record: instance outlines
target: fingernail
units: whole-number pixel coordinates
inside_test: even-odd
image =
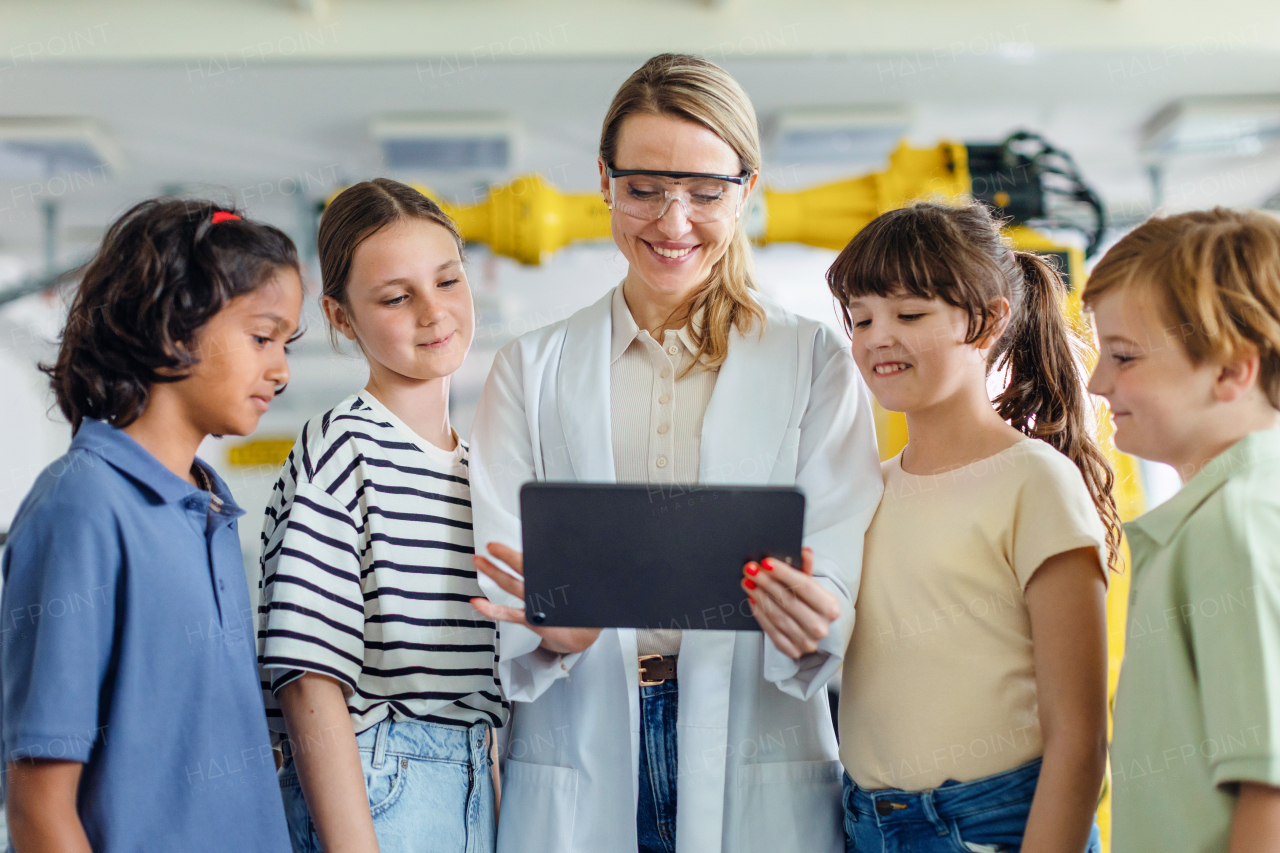
[[[761,566],[767,571],[773,571],[773,567],[770,563],[770,558],[766,558],[761,561]]]
[[[755,605],[756,603],[755,599],[749,595],[748,600],[750,604]]]
[[[754,590],[757,586],[755,582],[748,578],[743,581],[744,586],[749,590]]]
[[[745,567],[745,573],[751,576],[756,576],[759,571],[759,566],[754,563],[748,563]]]

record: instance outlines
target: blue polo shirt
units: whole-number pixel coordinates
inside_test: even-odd
[[[124,432],[99,421],[85,420],[65,455],[44,470],[19,508],[4,553],[0,620],[0,706],[3,761],[33,756],[84,762],[77,807],[94,851],[180,850],[186,853],[240,851],[288,852],[290,847],[257,674],[252,616],[236,525],[240,514],[224,482],[207,466],[215,498],[172,473]]]

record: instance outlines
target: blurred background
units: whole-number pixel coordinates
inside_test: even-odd
[[[596,160],[600,123],[616,87],[650,55],[669,51],[699,53],[728,68],[755,101],[765,144],[764,188],[749,215],[762,288],[796,312],[838,325],[822,275],[840,246],[875,213],[925,195],[980,196],[1009,216],[1015,243],[1058,255],[1075,288],[1106,247],[1152,214],[1222,205],[1280,208],[1280,9],[1274,0],[975,0],[559,0],[100,0],[73,2],[0,1],[0,391],[0,540],[39,470],[65,451],[71,435],[35,365],[52,359],[78,265],[91,254],[109,222],[138,200],[161,193],[209,197],[285,229],[300,247],[307,267],[306,335],[294,348],[291,383],[251,437],[207,441],[200,454],[221,472],[247,511],[240,531],[249,572],[256,572],[261,514],[282,458],[303,423],[365,384],[363,360],[330,348],[317,304],[316,225],[326,199],[351,182],[384,175],[420,185],[457,215],[468,238],[469,276],[478,311],[477,338],[451,393],[454,424],[464,438],[495,350],[524,331],[565,318],[619,282],[626,269],[600,214]],[[1125,517],[1160,502],[1178,487],[1172,471],[1116,457]],[[1123,652],[1123,578],[1112,584],[1112,676]],[[901,426],[881,417],[882,453],[903,440]]]
[[[308,333],[294,349],[291,383],[250,439],[210,440],[201,454],[223,473],[248,513],[241,527],[247,562],[256,564],[260,515],[282,454],[304,422],[365,383],[362,360],[330,349],[316,301],[315,227],[324,199],[348,184],[380,174],[419,184],[456,208],[469,206],[597,193],[596,153],[601,119],[615,89],[647,56],[665,51],[698,52],[725,66],[745,86],[759,114],[767,150],[762,182],[776,197],[873,173],[902,172],[889,158],[903,140],[913,149],[968,153],[974,192],[980,192],[975,156],[985,151],[988,177],[1007,175],[1012,194],[993,198],[1055,245],[1071,249],[1076,275],[1111,242],[1153,213],[1218,205],[1280,207],[1280,14],[1274,0],[972,0],[961,4],[926,0],[468,0],[103,0],[57,3],[0,1],[0,379],[6,410],[0,421],[0,532],[39,471],[66,449],[70,435],[35,364],[51,358],[74,278],[61,275],[88,257],[111,220],[143,197],[164,193],[209,196],[286,230],[309,264]],[[452,391],[455,425],[464,438],[494,351],[512,337],[583,308],[622,278],[626,263],[595,222],[513,246],[481,236],[468,245],[469,273],[479,314],[476,344]],[[822,277],[836,250],[799,232],[775,240],[782,203],[764,196],[754,212],[762,288],[800,313],[837,323]],[[1144,467],[1137,474],[1150,505],[1174,488],[1169,472]],[[857,203],[898,204],[906,197],[864,198],[883,190],[853,184],[841,191]],[[1020,130],[1041,136],[1032,156],[1000,144]],[[1020,207],[1028,173],[1036,196]]]

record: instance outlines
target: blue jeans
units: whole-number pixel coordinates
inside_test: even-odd
[[[676,730],[678,691],[676,679],[671,679],[655,686],[640,688],[639,798],[637,812],[638,853],[675,853],[676,816],[677,746]]]
[[[936,789],[909,792],[897,789],[863,790],[844,775],[846,853],[1018,853],[1038,780],[1041,762],[1040,758],[1018,768],[965,783],[948,781]],[[1100,832],[1095,823],[1085,853],[1100,853]]]
[[[487,725],[479,724],[466,728],[414,721],[396,722],[386,720],[356,735],[376,835],[381,853],[492,853],[495,848],[494,792],[486,743]],[[304,799],[291,750],[286,740],[285,760],[278,774],[294,853],[319,853],[321,848]]]

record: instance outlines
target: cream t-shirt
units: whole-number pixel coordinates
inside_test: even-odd
[[[839,711],[841,759],[851,778],[862,788],[921,790],[937,787],[947,780],[969,781],[1017,767],[1042,755],[1029,614],[1023,593],[1034,572],[1049,557],[1081,547],[1095,547],[1106,576],[1106,534],[1082,476],[1072,461],[1045,442],[1026,438],[994,456],[939,475],[912,475],[902,470],[900,455],[882,464],[885,492],[867,535],[854,631],[844,664]]]

